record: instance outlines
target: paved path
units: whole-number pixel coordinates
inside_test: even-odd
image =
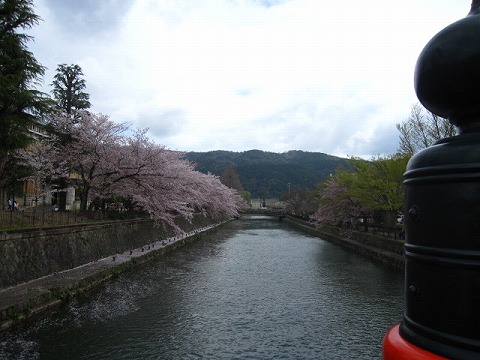
[[[53,274],[21,284],[0,290],[0,331],[5,330],[12,326],[16,321],[25,319],[59,304],[69,296],[85,290],[111,277],[116,269],[126,268],[130,260],[137,259],[140,263],[145,261],[157,252],[180,241],[213,228],[221,224],[216,224],[143,246],[143,247],[104,258],[78,267]]]

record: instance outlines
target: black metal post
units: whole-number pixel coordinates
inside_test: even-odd
[[[435,114],[446,118],[459,129],[460,135],[445,139],[415,155],[409,162],[405,176],[406,205],[405,284],[405,314],[399,330],[401,337],[420,348],[441,356],[458,359],[480,359],[480,0],[474,0],[469,15],[439,32],[426,46],[418,59],[415,74],[415,88],[419,99],[424,106]]]

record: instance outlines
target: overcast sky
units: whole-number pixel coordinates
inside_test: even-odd
[[[394,125],[409,117],[411,107],[417,100],[413,86],[414,67],[419,53],[432,36],[449,24],[464,17],[470,9],[470,0],[404,0],[400,1],[360,0],[34,0],[35,11],[43,21],[30,32],[36,40],[28,45],[39,62],[47,67],[43,90],[48,92],[58,64],[79,64],[84,72],[93,112],[107,114],[113,121],[130,123],[134,127],[149,128],[149,138],[173,150],[192,151],[226,150],[241,151],[256,149],[277,152],[293,150],[315,151],[334,155],[367,157],[394,153],[398,146],[398,133]]]

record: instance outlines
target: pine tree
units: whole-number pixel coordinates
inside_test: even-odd
[[[56,102],[57,108],[62,112],[69,116],[75,116],[75,113],[80,110],[85,110],[91,107],[89,100],[89,94],[85,93],[84,91],[86,87],[86,82],[83,78],[84,75],[80,66],[71,64],[73,65],[68,66],[65,64],[60,64],[57,68],[57,72],[52,83],[53,89],[52,91]]]
[[[33,0],[0,0],[0,189],[4,189],[8,181],[8,171],[7,163],[13,151],[26,146],[31,139],[28,134],[28,127],[31,122],[40,115],[50,111],[51,99],[45,94],[35,88],[40,82],[44,73],[44,67],[38,63],[34,56],[27,48],[27,42],[32,38],[21,31],[31,28],[38,23],[40,19],[33,11]]]

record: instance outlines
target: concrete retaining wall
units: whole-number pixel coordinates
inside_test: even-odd
[[[339,245],[387,264],[401,270],[404,268],[403,241],[390,239],[373,234],[356,231],[345,230],[335,227],[324,226],[318,228],[314,227],[307,223],[292,217],[288,216],[284,220],[300,230],[304,231],[328,241]]]
[[[152,221],[147,219],[107,222],[94,224],[66,226],[54,228],[6,232],[0,233],[0,289],[12,286],[64,270],[69,269],[115,254],[119,253],[167,238],[173,235],[172,229],[155,227]],[[210,225],[213,221],[201,215],[197,215],[191,224],[183,219],[178,220],[180,227],[187,232],[194,229]]]

